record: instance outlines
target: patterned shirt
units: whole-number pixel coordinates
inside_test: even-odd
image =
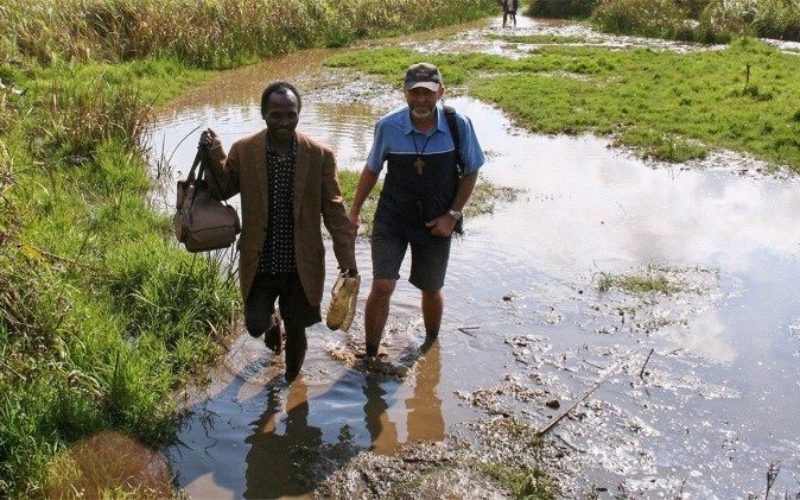
[[[292,144],[287,153],[280,154],[272,148],[269,140],[267,141],[268,195],[268,211],[267,232],[261,257],[258,267],[258,272],[270,274],[292,273],[297,272],[294,245],[293,201],[294,173],[297,151],[297,141],[293,139]]]

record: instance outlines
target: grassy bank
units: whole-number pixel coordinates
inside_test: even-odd
[[[701,51],[685,54],[647,50],[614,51],[602,48],[547,47],[539,49],[529,57],[518,60],[483,54],[425,55],[442,68],[446,84],[466,85],[471,95],[495,103],[512,117],[517,124],[533,132],[574,134],[590,132],[613,137],[617,144],[632,148],[642,156],[669,161],[681,161],[705,156],[710,149],[723,148],[753,155],[775,165],[785,165],[800,172],[800,106],[796,97],[800,92],[800,82],[793,76],[800,72],[800,60],[757,41],[743,39],[720,51]],[[390,48],[379,51],[354,53],[335,57],[327,64],[355,67],[389,81],[419,55],[403,49]]]
[[[156,212],[146,199],[153,185],[139,140],[148,127],[148,106],[167,100],[208,75],[207,68],[231,67],[299,47],[340,45],[358,37],[455,22],[487,13],[494,7],[484,0],[433,2],[426,0],[383,1],[273,2],[239,1],[176,2],[91,0],[27,2],[11,0],[0,5],[4,26],[0,39],[0,245],[0,497],[44,496],[49,488],[64,484],[63,473],[50,474],[52,459],[73,444],[112,428],[154,448],[174,440],[178,413],[173,391],[194,371],[212,361],[239,311],[237,280],[214,257],[189,255],[174,244],[169,217]],[[135,485],[112,485],[105,491],[114,496],[138,491]]]
[[[146,65],[137,63],[115,66],[91,65],[66,73],[50,68],[35,68],[30,75],[12,74],[15,85],[28,90],[21,96],[8,94],[4,114],[8,129],[0,138],[0,150],[4,155],[0,175],[4,181],[0,258],[0,495],[5,496],[39,495],[48,488],[50,459],[68,445],[112,427],[153,447],[173,439],[178,407],[168,396],[200,363],[210,361],[220,347],[212,332],[224,332],[234,320],[237,309],[235,280],[227,280],[214,259],[186,254],[172,243],[168,217],[155,213],[146,200],[152,184],[145,161],[135,139],[147,124],[145,100],[154,99],[146,89],[157,89],[166,98],[181,87],[169,78],[186,70],[175,63],[149,63],[148,69],[155,76],[130,78]],[[139,82],[139,92],[112,81]]]

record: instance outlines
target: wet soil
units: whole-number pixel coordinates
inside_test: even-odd
[[[252,498],[307,495],[342,497],[503,498],[513,494],[497,470],[528,478],[524,491],[537,491],[537,467],[551,476],[557,497],[764,497],[768,468],[779,469],[771,494],[800,493],[800,312],[800,232],[795,215],[800,209],[799,181],[729,152],[714,153],[702,166],[645,163],[595,137],[535,136],[513,127],[500,111],[463,94],[446,101],[472,118],[488,159],[482,174],[494,184],[520,190],[516,200],[497,205],[493,213],[468,219],[466,236],[454,244],[445,292],[446,308],[441,339],[432,347],[424,346],[418,294],[405,280],[409,263],[404,264],[383,342],[384,355],[378,363],[363,364],[363,305],[370,283],[368,242],[362,240],[356,249],[364,280],[356,319],[350,333],[328,331],[322,324],[309,329],[309,351],[301,378],[289,386],[281,381],[283,361],[245,333],[236,338],[221,363],[185,395],[188,414],[177,446],[164,451],[181,487],[192,498]],[[161,111],[152,142],[173,156],[173,177],[192,162],[197,126],[214,126],[228,147],[234,139],[261,127],[257,100],[266,81],[286,77],[305,91],[300,127],[336,148],[341,169],[361,170],[376,118],[402,102],[400,92],[359,76],[320,67],[327,51],[309,51],[223,75]],[[490,36],[503,31],[497,19],[454,36],[429,36],[412,43],[422,50],[508,50],[507,43]],[[669,293],[600,286],[604,276],[643,277],[669,283]],[[517,34],[586,29],[519,18]],[[678,50],[694,50],[671,42],[643,41]],[[641,43],[627,38],[605,37],[609,43]],[[329,285],[335,265],[328,251]]]

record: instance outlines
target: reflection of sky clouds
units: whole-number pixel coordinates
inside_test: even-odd
[[[735,177],[726,173],[675,171],[669,168],[652,169],[607,147],[605,141],[589,137],[531,137],[507,135],[503,130],[509,123],[491,110],[473,114],[485,148],[502,153],[490,159],[483,172],[492,180],[526,188],[528,201],[508,207],[490,224],[483,224],[481,230],[491,231],[491,239],[506,245],[544,267],[570,262],[581,269],[595,263],[620,258],[633,262],[664,261],[679,264],[701,263],[724,267],[729,271],[747,272],[749,255],[765,248],[782,255],[796,255],[800,232],[793,215],[800,209],[800,195],[794,182]],[[529,165],[526,169],[508,169],[511,164]]]
[[[725,363],[733,362],[739,355],[732,345],[723,320],[720,316],[720,311],[716,308],[709,308],[698,313],[691,319],[688,328],[677,330],[669,336],[674,339],[675,348],[684,348],[691,353],[713,361]]]

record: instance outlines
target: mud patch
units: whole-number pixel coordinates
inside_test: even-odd
[[[525,425],[503,418],[491,419],[460,427],[459,433],[475,435],[475,439],[465,440],[454,435],[439,443],[422,443],[409,446],[394,456],[377,455],[371,452],[363,452],[345,467],[326,480],[315,492],[315,498],[459,498],[475,499],[516,498],[534,495],[538,498],[551,498],[554,494],[555,488],[541,473],[536,465],[540,444]]]
[[[773,165],[752,156],[731,151],[714,149],[710,151],[704,158],[693,159],[679,164],[678,167],[680,171],[700,170],[731,173],[741,177],[756,178],[769,177],[785,181],[796,178],[797,174],[786,165]],[[668,169],[675,168],[677,164],[645,158],[643,162],[650,168],[661,168]],[[632,157],[637,155],[623,146],[622,150]]]
[[[739,398],[739,391],[696,375],[718,361],[677,349],[648,347],[648,338],[670,329],[684,329],[721,299],[717,270],[650,265],[618,276],[617,282],[598,288],[599,273],[572,284],[559,284],[543,293],[539,290],[510,292],[497,301],[496,307],[531,318],[531,308],[525,307],[539,297],[561,297],[538,311],[540,324],[557,325],[567,318],[580,318],[580,327],[592,336],[637,338],[640,345],[561,345],[551,336],[536,334],[512,335],[504,339],[514,362],[496,385],[454,392],[460,404],[481,410],[489,417],[454,428],[441,444],[404,447],[397,456],[388,457],[364,452],[325,482],[317,495],[413,496],[423,494],[423,484],[456,486],[460,477],[476,476],[475,498],[520,494],[520,488],[544,488],[545,496],[557,494],[566,497],[620,493],[677,495],[684,486],[684,478],[663,474],[652,441],[666,438],[657,418],[698,402]],[[641,291],[624,286],[633,277],[645,278],[642,282],[664,284],[664,291]],[[422,466],[413,459],[422,449],[426,460]],[[463,491],[435,490],[444,496]],[[672,432],[693,432],[689,426]],[[734,439],[729,435],[720,434],[720,439]]]

